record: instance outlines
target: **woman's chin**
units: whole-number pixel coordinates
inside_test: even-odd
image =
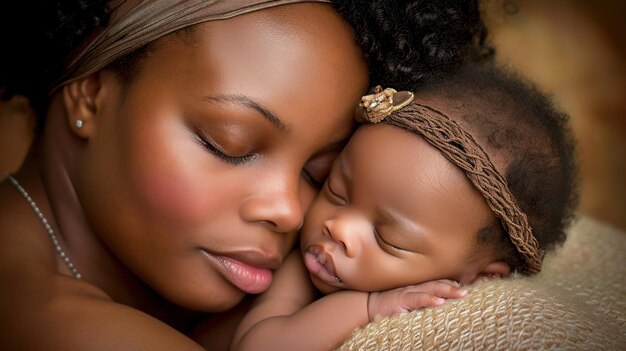
[[[178,289],[172,293],[162,292],[158,293],[176,305],[185,309],[202,312],[216,313],[226,311],[232,308],[242,301],[246,293],[233,287],[214,289]]]

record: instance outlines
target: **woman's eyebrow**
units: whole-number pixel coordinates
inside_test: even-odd
[[[225,94],[227,95],[212,95],[204,96],[200,99],[206,102],[213,103],[215,102],[225,104],[232,103],[248,108],[252,109],[256,111],[267,120],[275,127],[283,131],[288,131],[287,126],[271,111],[260,104],[256,102],[250,98],[244,95]]]

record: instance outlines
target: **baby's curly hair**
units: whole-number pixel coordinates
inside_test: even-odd
[[[494,155],[505,162],[505,168],[500,170],[507,182],[509,189],[520,207],[524,211],[541,250],[548,251],[563,243],[566,238],[566,230],[574,217],[579,195],[578,189],[579,179],[575,155],[575,141],[569,125],[569,117],[564,113],[559,111],[548,96],[510,70],[499,68],[492,64],[466,64],[456,72],[436,81],[431,81],[416,90],[416,95],[425,94],[444,102],[454,119],[468,130],[493,160]],[[478,235],[478,243],[495,243],[495,252],[516,271],[521,269],[523,262],[499,223],[482,228]]]
[[[354,28],[357,42],[361,45],[370,66],[370,81],[380,83],[388,81],[401,81],[408,85],[416,85],[426,77],[433,76],[458,66],[467,57],[488,56],[484,41],[486,31],[481,19],[477,1],[436,0],[418,0],[414,1],[380,0],[357,1],[353,0],[335,0],[335,7]],[[49,85],[58,78],[70,53],[96,30],[107,24],[110,13],[106,0],[75,0],[71,1],[43,1],[34,12],[28,2],[10,1],[2,5],[1,34],[5,62],[0,67],[0,99],[7,100],[16,95],[27,96],[40,117],[46,111]],[[144,47],[113,63],[110,68],[119,69],[123,79],[131,77],[135,67],[143,56]]]

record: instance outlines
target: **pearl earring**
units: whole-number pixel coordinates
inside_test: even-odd
[[[84,123],[81,119],[79,119],[75,121],[75,124],[76,128],[81,129],[83,127]]]

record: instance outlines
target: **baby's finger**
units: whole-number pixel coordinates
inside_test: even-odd
[[[407,311],[428,307],[433,307],[443,305],[446,301],[446,299],[427,293],[419,292],[408,292],[402,295],[401,300],[402,307]]]
[[[433,281],[429,282],[415,286],[415,288],[410,290],[417,291],[427,293],[440,297],[445,298],[460,298],[464,297],[468,294],[467,290],[458,286],[449,284],[448,282],[440,281]]]
[[[437,282],[441,282],[445,283],[458,287],[460,287],[460,283],[458,281],[447,279],[439,279],[441,280],[437,280]]]

